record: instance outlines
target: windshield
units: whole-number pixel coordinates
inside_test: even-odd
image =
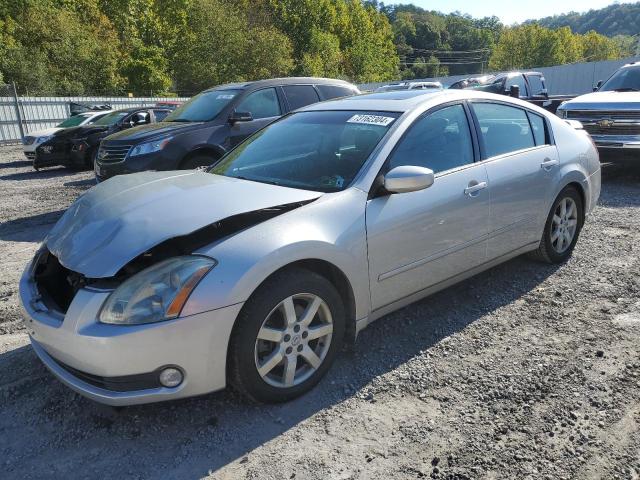
[[[619,70],[610,77],[599,90],[602,91],[640,91],[640,68],[636,67],[627,67]]]
[[[169,122],[203,122],[213,120],[230,102],[235,97],[243,91],[236,88],[236,90],[213,90],[200,93],[181,106],[176,109],[166,117],[164,121]]]
[[[210,173],[283,186],[325,192],[339,191],[348,187],[358,173],[365,161],[399,115],[399,113],[350,111],[315,111],[295,113],[263,129],[239,145],[210,169]]]
[[[86,121],[89,116],[80,114],[81,115],[76,115],[69,118],[57,125],[57,127],[64,128],[72,127],[80,125],[84,122]]]
[[[93,125],[98,125],[107,126],[115,124],[129,114],[129,111],[117,111],[108,114],[93,123]]]

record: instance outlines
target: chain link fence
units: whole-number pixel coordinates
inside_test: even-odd
[[[185,102],[190,97],[175,97],[171,98],[163,97],[87,96],[75,97],[19,96],[14,84],[0,85],[0,145],[21,143],[23,138],[33,132],[55,126],[72,115],[71,104],[81,104],[89,106],[109,105],[114,109],[119,109],[131,107],[144,107],[153,106],[160,102],[174,101]]]

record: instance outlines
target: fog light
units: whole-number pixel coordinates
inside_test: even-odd
[[[183,380],[183,375],[181,371],[175,368],[170,367],[162,370],[159,376],[159,380],[162,385],[166,387],[175,387],[181,384]]]

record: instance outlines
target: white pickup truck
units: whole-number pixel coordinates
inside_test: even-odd
[[[584,128],[590,135],[600,150],[613,150],[640,149],[640,61],[622,66],[605,83],[599,82],[593,93],[586,94],[575,98],[560,105],[557,111],[557,115],[568,120],[576,120],[581,122]]]

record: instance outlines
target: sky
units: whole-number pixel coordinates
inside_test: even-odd
[[[493,0],[388,0],[384,4],[405,3],[411,3],[429,10],[435,10],[447,13],[458,11],[469,14],[475,17],[496,16],[500,18],[502,22],[509,25],[516,22],[570,12],[570,11],[583,12],[593,9],[598,9],[616,3],[632,3],[630,2],[618,2],[610,0],[519,0],[513,1]]]

